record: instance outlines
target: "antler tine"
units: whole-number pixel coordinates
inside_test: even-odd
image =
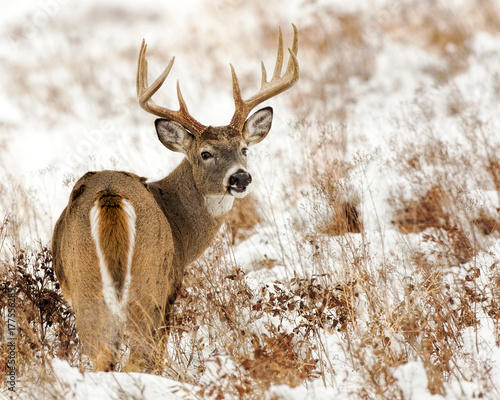
[[[283,63],[283,41],[281,29],[279,29],[278,40],[278,48],[276,62],[272,78],[268,83],[267,78],[267,73],[263,62],[261,62],[261,69],[262,75],[260,91],[245,101],[242,99],[239,85],[236,74],[232,65],[231,66],[233,85],[233,95],[235,103],[235,112],[229,125],[236,129],[241,130],[247,117],[251,110],[261,103],[279,94],[288,89],[296,83],[299,77],[299,68],[298,61],[296,56],[298,51],[298,32],[296,26],[292,24],[294,31],[294,35],[292,49],[289,49],[289,59],[286,71],[282,77],[281,74]]]
[[[232,76],[233,92],[233,96],[236,106],[243,106],[243,100],[241,96],[241,93],[239,84],[238,79],[233,66],[231,63],[230,65]]]
[[[261,81],[261,88],[263,87],[266,82],[267,84],[267,74],[264,63],[265,62],[261,61],[261,70],[262,74]]]
[[[180,88],[179,80],[177,80],[177,94],[178,100],[180,107],[180,111],[184,113],[188,113],[187,105],[186,104],[183,98]]]
[[[276,62],[274,71],[272,79],[279,78],[281,74],[283,62],[283,40],[281,28],[279,26],[278,43],[278,49]]]
[[[290,53],[291,57],[287,66],[287,70],[286,73],[292,73],[288,71],[290,71],[293,69],[295,64],[296,64],[298,68],[298,62],[296,58],[298,54],[298,31],[295,25],[293,23],[292,25],[294,32],[294,36],[293,40],[292,49],[288,49]]]
[[[169,74],[176,57],[173,57],[161,75],[149,87],[147,78],[148,66],[146,56],[146,52],[147,46],[143,40],[139,54],[136,85],[138,100],[141,107],[146,111],[152,114],[172,120],[179,123],[195,135],[199,135],[207,128],[194,119],[188,112],[186,104],[182,96],[178,81],[177,84],[177,92],[180,108],[177,112],[155,104],[151,98],[163,84]]]

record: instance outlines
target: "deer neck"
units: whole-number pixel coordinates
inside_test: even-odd
[[[172,173],[162,180],[150,184],[151,189],[157,201],[161,207],[171,227],[175,248],[174,258],[182,268],[195,260],[211,245],[221,226],[224,221],[226,213],[231,208],[234,197],[229,195],[225,196],[204,197],[200,194],[195,184],[190,163],[185,158],[181,163]]]

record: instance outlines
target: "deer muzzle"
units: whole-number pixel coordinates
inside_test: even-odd
[[[251,175],[247,172],[243,170],[239,170],[235,173],[229,177],[229,190],[239,193],[245,192],[247,188],[252,181]]]

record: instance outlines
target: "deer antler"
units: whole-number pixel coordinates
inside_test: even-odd
[[[147,77],[148,67],[146,57],[146,52],[147,46],[143,40],[139,54],[137,74],[137,94],[140,106],[146,111],[157,116],[166,118],[179,123],[193,134],[199,136],[207,128],[193,118],[189,113],[187,107],[180,90],[179,81],[177,81],[177,92],[180,108],[177,112],[155,104],[151,98],[163,84],[169,73],[174,63],[175,57],[173,57],[166,68],[160,76],[148,88],[148,82]]]
[[[258,93],[254,95],[247,100],[242,100],[239,84],[236,74],[232,65],[231,67],[233,86],[233,95],[235,103],[235,111],[229,126],[241,131],[247,117],[251,110],[264,101],[281,93],[295,84],[299,77],[299,70],[298,61],[296,57],[298,50],[298,32],[296,27],[292,24],[294,31],[294,36],[292,50],[289,49],[290,56],[285,74],[281,77],[281,73],[283,62],[283,41],[281,27],[279,30],[279,39],[277,57],[275,68],[271,81],[267,82],[267,73],[263,62],[261,63],[262,75],[261,87]]]

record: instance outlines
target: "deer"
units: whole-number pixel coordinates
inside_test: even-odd
[[[95,371],[110,371],[141,372],[155,370],[155,351],[167,340],[173,305],[181,287],[185,268],[199,258],[213,242],[235,200],[247,195],[252,179],[247,167],[248,148],[261,142],[271,130],[274,109],[266,106],[249,116],[250,112],[261,103],[287,90],[298,81],[298,29],[293,25],[294,36],[286,69],[283,74],[283,36],[279,28],[276,63],[272,77],[268,82],[265,66],[261,61],[261,83],[259,91],[247,99],[243,99],[235,70],[230,63],[235,111],[228,126],[204,126],[190,115],[177,82],[178,111],[155,104],[152,98],[166,80],[174,63],[175,56],[156,80],[148,86],[147,46],[143,38],[139,54],[136,83],[138,101],[142,109],[156,116],[155,127],[159,141],[169,150],[182,153],[186,156],[169,175],[159,181],[151,182],[130,172],[105,170],[98,172],[88,172],[75,183],[66,206],[55,225],[52,241],[53,266],[64,297],[74,310],[77,332]],[[128,357],[122,364],[119,352],[125,338],[128,345]]]

